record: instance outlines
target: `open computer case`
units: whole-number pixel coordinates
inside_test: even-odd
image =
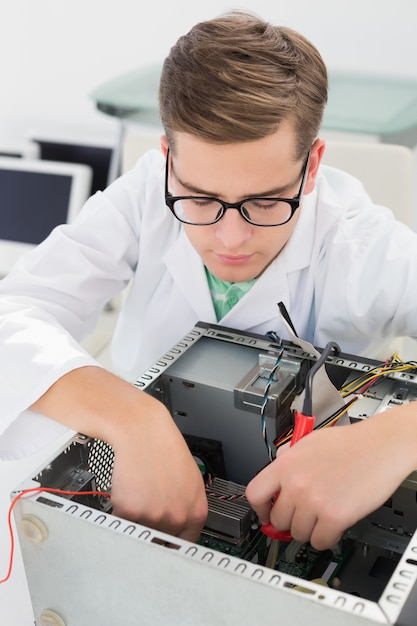
[[[111,490],[113,452],[107,443],[78,434],[15,490],[12,498],[34,487],[16,502],[14,511],[36,623],[72,626],[148,625],[159,626],[281,625],[366,626],[379,624],[413,626],[417,623],[417,532],[416,476],[414,472],[380,508],[347,531],[335,548],[321,552],[297,541],[274,543],[262,532],[245,496],[245,484],[269,462],[266,440],[276,443],[292,426],[293,406],[302,395],[308,374],[317,359],[301,345],[200,322],[136,381],[136,386],[165,403],[186,440],[206,482],[209,511],[207,522],[198,543],[188,542],[112,515],[111,499],[82,492]],[[347,411],[351,422],[417,399],[417,365],[397,363],[394,367],[335,351],[326,358],[326,373],[342,398],[342,390],[353,389],[358,380],[361,392]],[[54,489],[75,492],[71,497],[55,493]],[[161,455],[165,448],[161,433]]]

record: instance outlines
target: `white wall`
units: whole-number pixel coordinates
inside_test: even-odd
[[[80,129],[113,137],[116,131],[116,121],[96,110],[89,93],[100,84],[143,65],[163,59],[172,44],[197,21],[213,17],[235,6],[249,9],[274,22],[284,24],[300,30],[316,44],[330,68],[417,78],[417,0],[254,0],[235,4],[219,0],[191,3],[187,0],[116,0],[4,0],[0,9],[0,144],[23,140],[29,128],[38,127],[78,133]]]

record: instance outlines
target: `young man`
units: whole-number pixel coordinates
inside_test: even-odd
[[[275,27],[251,15],[237,12],[197,25],[173,47],[163,67],[160,91],[160,110],[165,133],[161,141],[163,156],[155,151],[144,156],[132,171],[89,200],[75,224],[58,228],[34,253],[28,255],[0,285],[0,395],[2,399],[3,455],[37,446],[53,436],[59,423],[110,443],[115,451],[112,498],[115,513],[187,539],[197,539],[208,509],[201,475],[166,408],[130,384],[200,320],[261,333],[274,329],[282,337],[288,336],[277,314],[277,303],[283,300],[300,336],[319,346],[335,339],[346,352],[371,354],[394,336],[417,335],[417,237],[382,208],[373,206],[358,182],[340,171],[319,167],[326,144],[317,137],[327,96],[326,70],[318,51],[302,36],[288,29]],[[363,423],[315,432],[283,453],[248,484],[247,495],[263,523],[270,521],[278,528],[291,528],[292,536],[322,549],[334,544],[344,529],[384,502],[417,464],[417,413],[410,404],[367,420]],[[115,333],[113,356],[121,378],[104,370],[76,343],[91,330],[104,303],[130,281],[131,287]],[[272,507],[271,500],[277,490],[281,495]]]

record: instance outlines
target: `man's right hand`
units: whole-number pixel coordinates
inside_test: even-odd
[[[114,514],[191,541],[198,539],[207,516],[207,501],[202,475],[185,442],[166,408],[153,398],[146,396],[141,403],[141,415],[132,419],[126,431],[117,433],[113,445],[115,452],[115,460],[111,498]]]
[[[70,372],[57,381],[31,408],[81,433],[105,441],[111,445],[115,453],[111,498],[114,514],[191,541],[197,540],[206,519],[208,508],[202,475],[171,415],[161,402],[114,375],[98,367],[83,367]]]

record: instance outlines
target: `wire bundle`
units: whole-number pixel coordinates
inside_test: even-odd
[[[392,373],[411,371],[417,368],[417,361],[402,361],[398,355],[394,354],[388,361],[369,370],[344,386],[339,390],[342,397],[347,398],[345,405],[324,420],[314,428],[315,430],[334,425],[339,419],[349,411],[350,407],[354,404],[371,388]],[[274,444],[275,448],[277,449],[290,441],[293,433],[293,426],[282,433],[275,439]]]
[[[260,410],[261,420],[262,434],[267,450],[270,463],[274,458],[273,452],[273,448],[270,443],[267,433],[266,426],[265,411],[268,399],[269,390],[274,379],[274,375],[278,368],[285,348],[281,348],[280,352],[271,370],[268,378],[266,384]]]

